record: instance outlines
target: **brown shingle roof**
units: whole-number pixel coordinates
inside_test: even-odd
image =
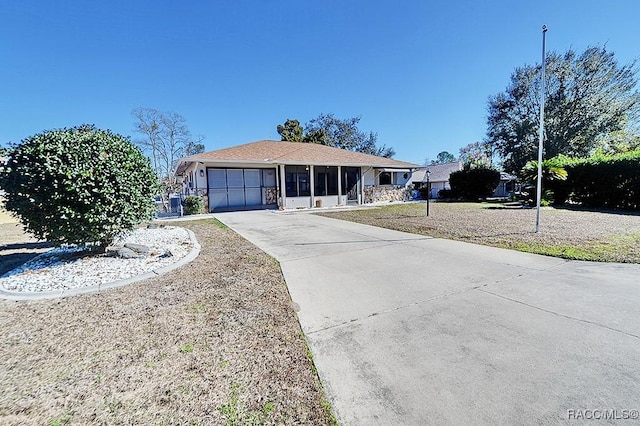
[[[188,163],[196,161],[209,162],[235,162],[265,164],[331,165],[352,166],[368,166],[394,168],[417,168],[416,164],[345,150],[318,144],[263,140],[223,149],[198,154],[183,158],[179,161],[176,174],[180,174],[180,170]]]

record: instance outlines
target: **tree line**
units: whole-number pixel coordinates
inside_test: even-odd
[[[358,127],[361,117],[354,117],[343,119],[336,118],[332,113],[327,114],[323,113],[312,119],[303,127],[298,119],[288,119],[282,124],[278,125],[276,129],[282,141],[309,143],[316,143],[343,149],[389,158],[395,155],[394,148],[384,145],[378,146],[378,133],[361,131]]]
[[[640,107],[640,95],[637,89],[637,70],[635,61],[625,64],[620,64],[613,53],[602,47],[589,47],[582,54],[570,49],[564,53],[551,52],[547,54],[544,87],[545,94],[544,157],[551,158],[561,155],[577,158],[584,158],[594,154],[615,154],[627,152],[640,148],[640,132],[638,126]],[[537,63],[533,65],[528,64],[515,69],[505,90],[489,97],[486,136],[483,141],[470,144],[460,149],[460,157],[466,164],[490,166],[497,159],[505,171],[519,175],[527,163],[537,158],[540,118],[540,91],[542,83],[542,65]]]

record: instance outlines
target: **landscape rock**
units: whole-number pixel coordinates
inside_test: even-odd
[[[146,245],[134,243],[126,243],[125,242],[124,247],[130,249],[139,254],[147,255],[150,251],[150,247]]]
[[[125,247],[123,247],[117,251],[117,256],[124,259],[132,259],[144,257],[144,256],[137,253],[133,250],[129,248]]]
[[[165,249],[163,254],[158,257],[162,258],[166,258],[174,256],[170,249]]]
[[[105,251],[105,255],[107,256],[114,257],[118,257],[118,251],[124,248],[123,246],[115,245],[114,246],[110,246],[106,247]]]

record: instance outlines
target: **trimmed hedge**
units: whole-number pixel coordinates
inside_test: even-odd
[[[553,193],[556,204],[563,204],[569,201],[589,207],[598,207],[629,210],[640,210],[640,150],[632,152],[610,156],[599,155],[584,159],[573,159],[565,157],[557,157],[556,161],[566,169],[568,176],[566,181],[549,182],[548,187]]]
[[[475,201],[491,196],[498,185],[500,181],[500,173],[496,170],[485,168],[479,168],[475,169],[468,169],[456,171],[451,174],[449,180],[452,192],[466,200]]]
[[[442,189],[438,191],[438,198],[448,200],[454,200],[460,197],[458,195],[454,190],[450,189]]]

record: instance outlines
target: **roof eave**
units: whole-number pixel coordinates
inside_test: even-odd
[[[383,168],[402,169],[417,169],[418,165],[406,164],[399,165],[395,164],[377,164],[354,162],[332,162],[328,161],[318,162],[313,162],[301,160],[273,160],[267,159],[263,160],[247,159],[222,159],[200,158],[191,158],[187,160],[181,160],[178,164],[185,163],[191,164],[194,163],[212,163],[231,164],[236,163],[262,165],[302,165],[325,166],[363,167]]]

